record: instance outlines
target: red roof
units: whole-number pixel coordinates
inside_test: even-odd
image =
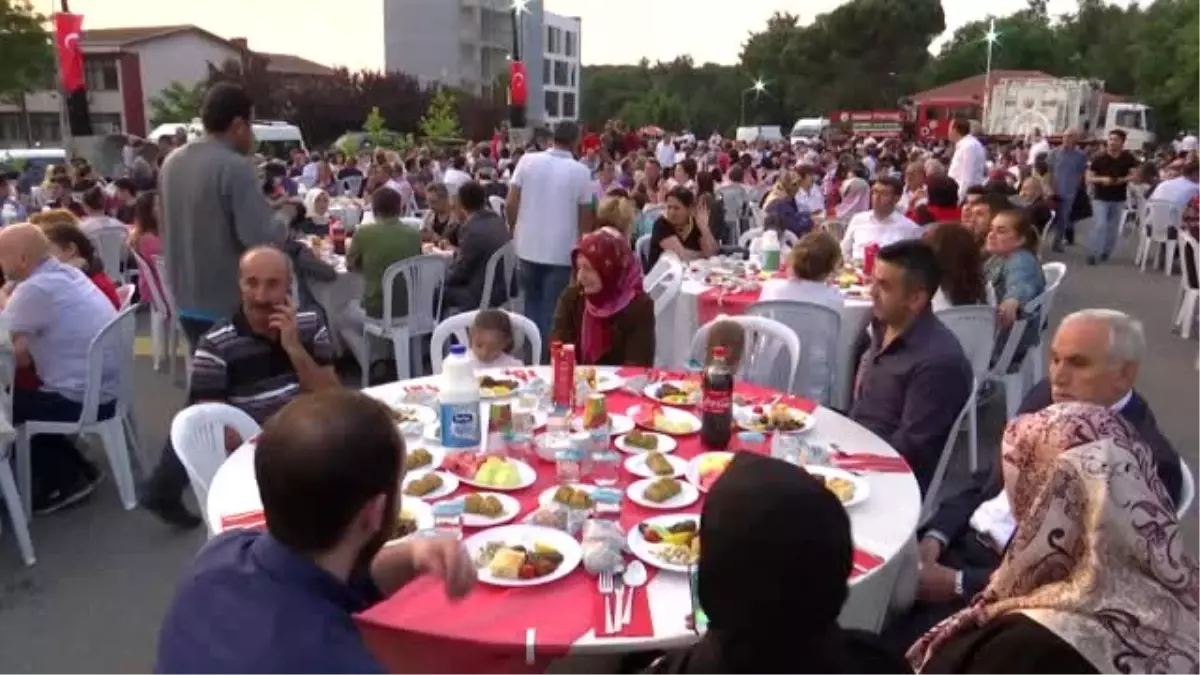
[[[911,95],[911,99],[914,104],[925,102],[951,100],[972,100],[982,102],[989,76],[984,73]],[[1047,78],[1055,77],[1041,71],[1023,70],[992,70],[990,76],[990,82],[994,84],[1005,78]]]

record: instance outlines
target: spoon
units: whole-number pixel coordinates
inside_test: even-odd
[[[640,560],[635,560],[627,566],[622,578],[625,585],[629,590],[628,598],[624,604],[621,620],[622,625],[628,625],[631,621],[631,610],[636,589],[647,582],[647,572],[645,567]]]

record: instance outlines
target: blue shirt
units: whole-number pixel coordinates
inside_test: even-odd
[[[238,530],[214,537],[199,553],[177,591],[160,631],[156,673],[301,673],[382,672],[380,665],[369,655],[351,616],[381,598],[372,582],[345,584],[264,532]]]

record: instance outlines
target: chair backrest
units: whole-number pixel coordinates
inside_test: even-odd
[[[970,408],[975,402],[969,397],[956,418],[951,428],[933,475],[922,502],[918,526],[923,526],[935,513],[940,503],[939,496],[940,489],[949,460],[958,440],[959,432]]]
[[[657,264],[645,277],[643,286],[644,291],[653,299],[655,318],[661,317],[679,295],[684,276],[684,265],[673,255],[661,255]]]
[[[506,218],[506,203],[505,199],[497,195],[492,195],[488,197],[488,202],[490,207],[493,211],[501,216]]]
[[[1047,288],[1060,284],[1065,277],[1067,272],[1067,268],[1064,262],[1050,262],[1042,265],[1043,274]]]
[[[794,393],[793,385],[801,356],[801,340],[794,330],[779,321],[762,316],[741,315],[717,318],[700,327],[691,344],[692,358],[704,363],[708,333],[717,321],[728,320],[738,323],[745,331],[745,349],[738,375],[747,382],[779,389]],[[781,353],[786,353],[789,369],[778,368],[778,360]]]
[[[762,227],[751,227],[741,234],[738,241],[738,246],[741,248],[748,249],[754,240],[761,236],[763,232]]]
[[[1054,302],[1067,273],[1067,268],[1065,264],[1060,262],[1052,262],[1043,265],[1043,275],[1046,287],[1042,295],[1041,302],[1037,305],[1039,321],[1039,330],[1043,333],[1048,330]]]
[[[1179,228],[1182,220],[1182,209],[1175,203],[1160,199],[1149,199],[1145,205],[1144,222],[1148,229],[1150,240],[1157,242],[1167,242],[1169,230],[1173,228]]]
[[[824,230],[840,242],[843,238],[848,224],[848,219],[844,218],[835,218],[831,217],[822,222],[822,226]]]
[[[441,374],[442,364],[450,345],[449,341],[452,336],[457,344],[469,345],[468,331],[479,311],[467,311],[442,320],[433,332],[430,345],[431,363],[434,374]],[[512,350],[513,355],[521,354],[524,343],[528,341],[531,347],[532,361],[529,365],[536,366],[540,365],[542,346],[543,341],[538,327],[531,319],[507,310],[503,310],[512,323],[514,342]]]
[[[1181,478],[1181,485],[1180,498],[1177,507],[1177,519],[1182,520],[1187,510],[1193,501],[1195,496],[1195,484],[1194,477],[1190,469],[1181,456],[1180,460]]]
[[[124,309],[130,306],[134,295],[137,289],[136,284],[124,284],[117,289],[117,294],[119,302],[119,309]]]
[[[1043,224],[1040,230],[1041,234],[1038,244],[1039,257],[1044,254],[1045,250],[1049,248],[1054,237],[1051,234],[1051,229],[1056,216],[1056,211],[1051,208],[1047,221]]]
[[[125,263],[126,242],[128,237],[128,231],[122,227],[104,227],[87,234],[89,238],[93,243],[102,261],[105,271],[109,277],[115,280],[122,280]]]
[[[357,197],[360,193],[362,188],[363,182],[362,176],[354,175],[350,175],[339,180],[340,193],[344,195]]]
[[[414,229],[419,230],[423,227],[423,219],[416,217],[400,217],[400,222]]]
[[[223,403],[208,402],[191,405],[177,413],[171,423],[170,438],[173,449],[186,471],[198,504],[202,511],[206,509],[208,488],[218,469],[227,457],[226,429],[232,429],[245,442],[260,432],[260,425],[242,410]]]
[[[764,228],[766,221],[766,212],[761,205],[761,197],[748,202],[747,205],[750,215],[750,228]]]
[[[989,305],[966,305],[952,307],[936,312],[936,316],[957,338],[967,359],[972,364],[972,371],[977,381],[982,381],[986,374],[993,354],[996,336],[996,309]]]
[[[447,263],[441,255],[422,255],[404,259],[392,264],[385,271],[382,278],[383,298],[383,325],[390,325],[396,318],[406,318],[411,337],[426,334],[434,330],[440,317],[444,281]],[[395,280],[398,275],[403,275],[408,299],[408,313],[406,317],[392,317]]]
[[[119,312],[94,336],[89,344],[87,355],[87,374],[80,423],[84,425],[95,423],[98,418],[99,404],[116,399],[118,416],[128,409],[133,398],[134,380],[134,340],[136,332],[136,306],[129,306]]]
[[[798,336],[802,348],[793,390],[796,394],[825,405],[831,402],[837,364],[841,326],[841,314],[829,307],[805,301],[770,301],[754,303],[746,309],[745,314],[770,318],[785,325]]]
[[[780,241],[781,247],[790,249],[798,244],[799,238],[795,233],[789,230],[782,230],[780,233]]]
[[[139,279],[144,280],[150,297],[142,298],[142,302],[150,302],[153,309],[158,313],[164,316],[170,316],[170,308],[164,296],[159,275],[159,270],[154,269],[141,255],[131,249],[130,252],[139,271]]]
[[[170,283],[168,272],[163,256],[154,256],[154,262],[155,268],[159,282],[159,288],[162,293],[162,298],[168,309],[168,313],[172,318],[177,317],[177,306]]]
[[[502,281],[506,290],[505,295],[507,299],[503,306],[507,305],[510,301],[516,299],[518,288],[515,282],[518,264],[518,259],[513,241],[509,241],[495,251],[489,259],[485,269],[485,280],[482,292],[482,297],[479,309],[488,309],[491,305],[491,300],[498,269],[503,274]]]
[[[1185,229],[1180,229],[1180,244],[1183,269],[1181,277],[1182,284],[1187,288],[1194,289],[1200,289],[1200,246],[1195,238]]]
[[[650,253],[651,239],[651,235],[647,234],[638,238],[635,244],[635,252],[644,270],[648,264]]]

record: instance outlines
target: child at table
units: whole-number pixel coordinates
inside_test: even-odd
[[[705,349],[704,368],[712,363],[715,349],[722,346],[725,350],[725,360],[732,373],[737,374],[740,370],[745,348],[745,331],[740,324],[727,318],[718,317],[709,330]]]
[[[511,321],[505,311],[494,309],[486,309],[478,312],[469,330],[470,357],[476,369],[520,367],[524,364],[521,360],[508,353],[516,345]]]

